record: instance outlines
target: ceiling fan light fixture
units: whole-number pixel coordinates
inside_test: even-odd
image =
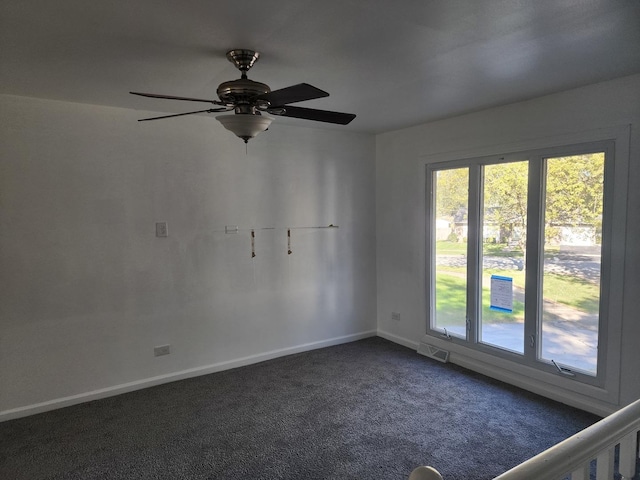
[[[246,144],[249,139],[255,138],[259,134],[267,130],[273,120],[265,115],[243,114],[230,114],[217,116],[216,119],[227,129],[243,140]]]

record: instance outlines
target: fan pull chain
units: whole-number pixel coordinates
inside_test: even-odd
[[[288,255],[290,255],[292,254],[291,245],[291,231],[289,228],[287,231],[287,241],[288,251]]]

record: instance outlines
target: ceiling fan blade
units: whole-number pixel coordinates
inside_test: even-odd
[[[272,105],[282,105],[320,98],[329,96],[329,93],[305,83],[299,84],[272,91],[269,93],[261,95],[256,98],[259,100],[266,100]]]
[[[279,107],[272,107],[266,111],[270,113],[287,117],[297,118],[323,122],[345,125],[349,124],[356,116],[355,114],[344,113],[338,112],[305,108],[286,105]]]
[[[137,121],[147,121],[175,117],[195,114],[202,113],[209,113],[225,111],[229,109],[223,108],[217,108],[215,109],[209,109],[189,112],[169,115],[140,119]]]
[[[221,105],[222,103],[216,100],[200,99],[185,97],[165,95],[137,92],[128,92],[132,94],[145,97],[165,99],[202,102],[211,103]]]

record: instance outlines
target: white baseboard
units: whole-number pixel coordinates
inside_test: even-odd
[[[564,390],[531,378],[524,374],[512,372],[506,369],[484,362],[479,358],[467,356],[459,353],[452,353],[448,361],[467,369],[524,389],[559,402],[605,417],[617,410],[617,406],[587,396]],[[414,350],[418,350],[420,342],[415,342],[391,333],[379,329],[376,335]],[[441,348],[447,349],[447,345],[442,343]],[[432,339],[432,343],[437,343],[438,339]]]
[[[417,349],[419,345],[419,342],[412,341],[403,337],[381,330],[378,330],[376,335],[398,344],[405,346],[414,350],[418,350]]]
[[[451,363],[456,364],[470,370],[504,382],[542,396],[565,404],[600,416],[605,417],[616,411],[616,408],[599,401],[575,394],[575,393],[561,390],[518,374],[502,369],[496,369],[495,366],[488,365],[480,361],[459,355],[453,354],[450,358]]]
[[[303,352],[351,342],[375,336],[379,333],[374,330],[363,332],[285,348],[222,362],[163,375],[152,377],[79,394],[55,399],[39,403],[2,411],[0,411],[0,422],[41,413],[48,411],[117,395],[171,382],[213,373],[258,363],[280,357]]]
[[[600,387],[569,381],[562,377],[537,370],[537,369],[498,358],[489,354],[471,349],[440,338],[426,335],[421,342],[433,345],[439,348],[450,351],[449,362],[529,391],[551,399],[605,417],[620,408],[616,402],[617,396]]]

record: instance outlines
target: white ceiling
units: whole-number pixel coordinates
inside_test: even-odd
[[[129,90],[214,99],[218,83],[239,77],[239,73],[224,55],[231,48],[252,48],[262,54],[248,77],[268,84],[273,90],[305,81],[331,93],[330,97],[302,103],[301,106],[356,113],[356,119],[345,129],[378,133],[640,72],[640,0],[230,0],[0,0],[0,93],[39,97],[171,113],[199,109],[199,104],[134,97]],[[325,125],[301,120],[278,118],[279,122],[313,126]]]

